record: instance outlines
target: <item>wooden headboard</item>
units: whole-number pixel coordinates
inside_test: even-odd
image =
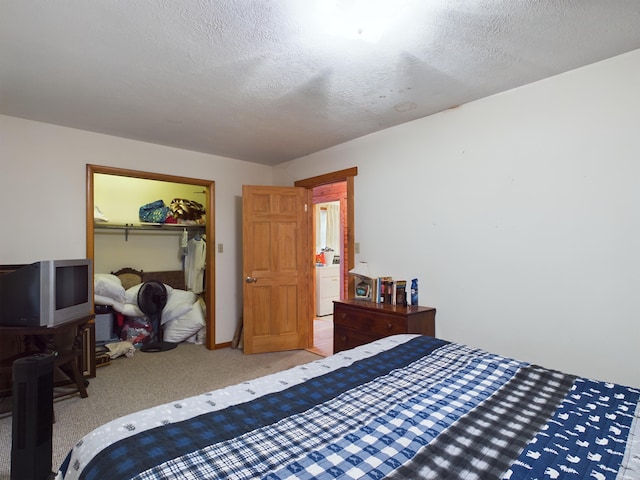
[[[185,277],[185,273],[180,270],[175,271],[168,271],[146,272],[142,271],[142,276],[143,282],[154,280],[159,281],[165,284],[177,289],[186,290]]]
[[[125,288],[126,289],[136,284],[154,280],[178,289],[186,290],[185,277],[183,270],[149,272],[133,269],[129,267],[126,267],[111,273],[120,277]]]

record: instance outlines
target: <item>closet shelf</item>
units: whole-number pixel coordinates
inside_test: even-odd
[[[127,223],[123,224],[107,223],[94,223],[94,230],[123,230],[125,233],[125,241],[128,241],[129,231],[150,231],[170,233],[176,233],[185,230],[192,232],[204,233],[205,229],[205,225],[199,224],[195,225],[191,224],[180,224],[158,223]]]

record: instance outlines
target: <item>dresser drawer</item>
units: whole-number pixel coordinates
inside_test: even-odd
[[[407,318],[404,317],[380,313],[373,315],[367,311],[355,309],[343,308],[337,308],[334,317],[334,323],[340,325],[353,329],[366,331],[381,336],[387,336],[397,334],[407,333]]]
[[[334,353],[353,348],[379,339],[381,335],[377,335],[366,332],[356,330],[337,325],[334,325]]]

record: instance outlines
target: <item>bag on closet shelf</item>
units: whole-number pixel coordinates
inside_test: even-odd
[[[141,222],[156,223],[164,223],[166,219],[169,212],[169,208],[165,206],[164,201],[162,200],[158,200],[144,205],[139,208],[139,218]]]
[[[197,201],[178,198],[174,198],[170,204],[171,215],[178,221],[190,221],[197,222],[205,217],[206,211],[204,206]]]

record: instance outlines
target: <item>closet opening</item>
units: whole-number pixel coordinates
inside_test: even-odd
[[[179,278],[180,269],[184,272],[187,258],[184,242],[205,240],[200,247],[206,259],[203,272],[195,280],[193,290],[202,298],[204,305],[205,332],[203,343],[207,349],[215,349],[215,244],[214,217],[215,181],[87,164],[86,173],[87,195],[86,210],[86,247],[87,257],[94,261],[94,273],[108,273],[124,268],[132,268],[146,272],[161,271],[179,283],[184,280],[186,286],[190,278]],[[195,206],[199,204],[204,207],[204,213],[197,221],[175,224],[142,223],[139,219],[139,207],[162,198],[167,205],[174,196],[181,199],[192,199]]]

